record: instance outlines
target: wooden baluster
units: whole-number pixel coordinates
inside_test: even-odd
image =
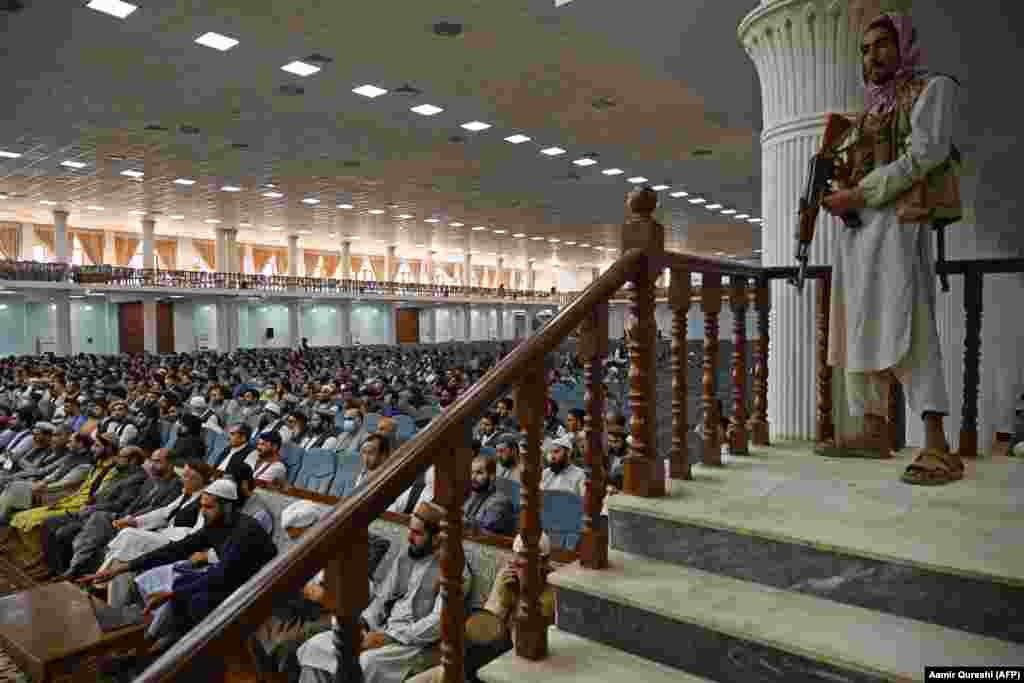
[[[977,419],[978,409],[978,396],[980,376],[982,311],[983,305],[983,274],[969,269],[965,276],[964,305],[966,316],[964,351],[964,374],[962,416],[958,452],[961,457],[977,457],[978,453]]]
[[[527,434],[527,449],[523,457],[523,468],[521,475],[520,534],[523,538],[527,563],[526,580],[521,588],[517,616],[517,629],[516,652],[518,656],[532,660],[540,660],[548,655],[548,638],[540,603],[541,583],[539,544],[541,529],[541,513],[542,501],[540,487],[542,464],[541,444],[543,436],[544,406],[547,396],[543,358],[537,358],[525,373],[517,391],[516,406],[518,417]]]
[[[363,683],[363,677],[359,659],[362,641],[361,622],[362,611],[369,605],[368,528],[354,527],[344,544],[345,552],[335,555],[325,570],[325,605],[335,616],[337,623],[334,629],[334,644],[337,656],[338,674],[334,681],[346,683]]]
[[[465,566],[465,556],[463,546],[463,521],[462,512],[473,454],[471,449],[462,444],[468,443],[462,433],[455,433],[449,439],[450,445],[436,462],[435,494],[437,502],[444,507],[446,515],[441,524],[441,592],[443,596],[441,656],[443,671],[443,683],[462,683],[465,679],[465,597],[463,589],[463,573]]]
[[[672,369],[672,413],[673,417],[672,430],[672,441],[670,458],[671,478],[681,480],[692,480],[687,441],[688,424],[687,407],[687,320],[692,294],[691,275],[689,271],[678,269],[672,269],[668,296],[673,315],[671,333]]]
[[[768,446],[770,442],[767,415],[769,332],[769,316],[771,300],[771,293],[768,281],[760,280],[754,291],[754,298],[757,316],[758,336],[753,349],[754,372],[753,413],[749,424],[752,442],[756,445]]]
[[[748,455],[748,434],[746,424],[747,417],[746,402],[746,355],[747,278],[738,276],[730,276],[730,305],[733,315],[733,368],[734,409],[730,427],[730,453],[734,455]]]
[[[719,315],[722,304],[722,276],[717,274],[706,274],[702,274],[701,301],[704,318],[705,335],[703,350],[703,403],[704,407],[703,422],[704,439],[702,457],[702,463],[706,465],[721,466],[721,446],[718,435],[721,417],[717,405],[717,370],[719,347]]]
[[[592,472],[585,484],[584,512],[581,542],[577,548],[581,566],[592,569],[603,569],[608,567],[608,528],[600,519],[604,501],[607,475],[607,463],[605,447],[605,404],[604,361],[609,348],[608,303],[602,303],[594,308],[591,315],[580,325],[579,354],[583,363],[583,378],[585,397],[584,429],[586,441],[586,461]]]
[[[826,275],[816,281],[816,391],[817,395],[816,408],[816,439],[819,443],[835,439],[832,399],[832,370],[827,363],[829,336],[831,285],[831,277]]]

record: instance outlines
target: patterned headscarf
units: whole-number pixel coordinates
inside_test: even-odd
[[[895,28],[901,63],[893,78],[883,84],[874,84],[865,79],[867,112],[877,114],[887,113],[895,108],[897,87],[905,80],[921,75],[924,71],[918,68],[922,60],[922,52],[917,42],[917,34],[909,15],[890,11],[881,15],[868,24],[869,26],[885,18]]]

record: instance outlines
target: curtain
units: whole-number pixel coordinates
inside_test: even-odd
[[[55,231],[54,226],[34,224],[34,230],[37,237],[46,247],[49,253],[52,257],[56,257],[55,238]]]
[[[215,242],[208,240],[201,240],[193,239],[193,246],[196,253],[204,263],[209,270],[216,271],[217,267],[216,260],[216,247]]]
[[[117,235],[114,239],[115,257],[116,266],[128,266],[135,254],[141,240],[136,238]]]
[[[330,254],[323,254],[323,267],[324,277],[329,278],[334,278],[337,270],[340,258],[336,255]]]
[[[166,270],[177,270],[177,264],[176,260],[177,250],[177,240],[155,240],[155,251]]]
[[[255,274],[262,274],[264,269],[274,255],[272,250],[253,246],[253,263]]]
[[[13,260],[17,260],[19,255],[19,249],[21,224],[12,222],[0,222],[0,255],[7,259]]]
[[[415,283],[421,282],[420,276],[422,268],[422,262],[419,260],[410,260],[408,262],[411,281]]]
[[[103,265],[105,235],[101,232],[83,231],[74,231],[69,233],[69,239],[71,239],[73,245],[73,239],[77,237],[86,255],[93,265]]]
[[[359,279],[357,277],[361,267],[361,263],[357,256],[350,256],[350,279]]]
[[[315,251],[303,250],[304,263],[305,269],[305,277],[314,277],[320,258],[320,253]]]

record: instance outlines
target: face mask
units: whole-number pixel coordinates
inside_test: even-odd
[[[357,429],[357,420],[353,418],[345,418],[343,422],[342,431],[346,433],[354,433]]]

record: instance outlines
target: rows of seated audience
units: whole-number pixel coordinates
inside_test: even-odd
[[[75,581],[125,615],[143,611],[153,617],[145,631],[151,650],[131,658],[112,658],[103,669],[112,680],[127,680],[200,620],[330,509],[329,502],[358,492],[392,455],[510,350],[506,343],[479,343],[446,347],[268,350],[152,356],[19,357],[0,362],[0,543],[20,543],[30,558],[24,566],[35,580]],[[392,504],[388,511],[409,516],[407,548],[380,567],[390,542],[370,535],[370,603],[364,612],[360,663],[367,682],[401,681],[417,673],[429,680],[438,673],[424,655],[440,640],[439,525],[444,512],[435,502],[433,466]],[[552,546],[572,550],[579,539],[588,469],[577,367],[572,354],[560,354],[549,376],[552,397],[545,406],[542,555],[549,557]],[[526,440],[512,396],[504,396],[478,421],[470,445],[474,452],[463,516],[468,533],[516,537],[514,557],[523,549],[518,530],[519,486]],[[323,572],[298,595],[287,597],[250,640],[252,658],[269,680],[333,681],[337,663],[332,622],[323,607]],[[519,557],[500,569],[486,604],[467,621],[467,675],[513,645],[515,595],[525,567]],[[607,416],[608,493],[621,489],[627,436],[624,416]],[[296,502],[275,513],[272,497],[290,494]],[[545,615],[553,614],[549,592],[545,592]]]

